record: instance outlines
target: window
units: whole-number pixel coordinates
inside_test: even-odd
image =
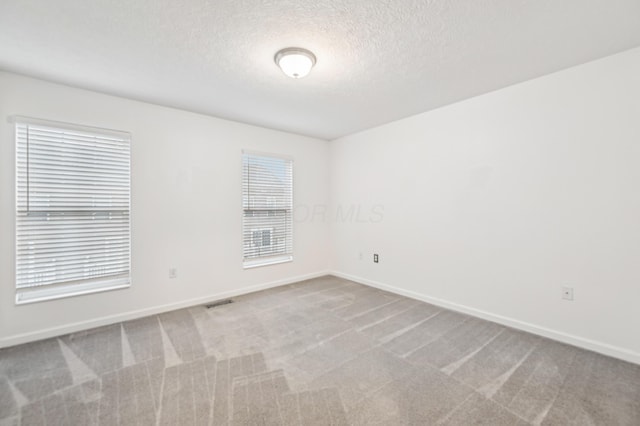
[[[16,145],[16,303],[27,303],[130,286],[130,135],[125,133],[15,117]]]
[[[262,229],[258,230],[252,230],[252,243],[254,247],[271,247],[271,237],[273,230],[271,229]]]
[[[293,198],[293,161],[290,159],[267,155],[248,153],[243,153],[243,179],[242,184],[243,206],[243,240],[244,268],[284,262],[292,260],[293,233],[292,224]]]

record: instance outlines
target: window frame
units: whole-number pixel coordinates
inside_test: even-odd
[[[242,263],[242,268],[246,270],[250,269],[279,264],[293,262],[294,256],[294,252],[295,230],[293,217],[294,209],[295,176],[294,157],[271,152],[248,150],[242,149],[240,159],[240,201],[241,223],[241,252],[240,256]],[[246,260],[244,251],[245,249],[245,241],[244,237],[246,229],[245,228],[244,189],[245,182],[244,177],[244,159],[245,155],[275,158],[291,162],[291,207],[290,211],[291,219],[291,249],[289,253],[265,256]],[[262,230],[270,227],[266,225],[259,228]]]
[[[14,184],[13,211],[13,273],[13,286],[15,294],[15,305],[22,305],[114,290],[129,288],[132,283],[132,245],[133,239],[132,230],[133,210],[131,192],[132,136],[130,132],[76,124],[17,115],[9,117],[8,121],[13,127],[14,166],[13,173]],[[127,264],[127,276],[115,277],[105,276],[72,281],[67,281],[31,287],[18,287],[18,265],[19,257],[18,253],[19,201],[19,151],[18,125],[49,127],[60,131],[83,132],[99,136],[114,136],[124,139],[128,144],[128,196],[127,200],[128,210],[128,222],[127,233],[128,237]],[[48,210],[44,215],[52,213]],[[95,212],[105,213],[96,209]]]

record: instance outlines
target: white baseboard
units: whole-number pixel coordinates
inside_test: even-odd
[[[42,330],[10,336],[0,339],[0,348],[7,347],[76,332],[93,328],[117,323],[189,307],[199,305],[218,300],[250,293],[323,276],[328,275],[329,271],[321,271],[313,273],[307,274],[246,287],[240,289],[211,294],[206,296],[158,306],[98,318],[49,328]]]
[[[432,297],[419,293],[403,289],[379,282],[356,276],[336,271],[330,271],[331,275],[350,280],[365,285],[428,303],[451,310],[463,313],[507,326],[571,345],[640,365],[640,353],[623,348],[569,334],[528,323],[511,318],[498,315],[467,306]]]

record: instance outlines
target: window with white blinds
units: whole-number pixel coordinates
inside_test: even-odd
[[[242,187],[243,209],[243,242],[244,264],[245,268],[277,263],[291,261],[293,252],[293,163],[291,159],[262,154],[245,153],[243,155],[243,172]]]
[[[26,303],[125,287],[130,285],[130,135],[126,133],[15,117],[16,153],[16,303]]]

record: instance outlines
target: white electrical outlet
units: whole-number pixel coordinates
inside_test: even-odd
[[[359,251],[358,258],[360,261],[363,260],[363,254],[364,253],[360,252]]]
[[[170,279],[174,279],[177,278],[177,268],[173,267],[169,269],[169,277]]]
[[[574,289],[571,287],[565,286],[563,287],[562,288],[562,299],[572,301],[574,300]]]

